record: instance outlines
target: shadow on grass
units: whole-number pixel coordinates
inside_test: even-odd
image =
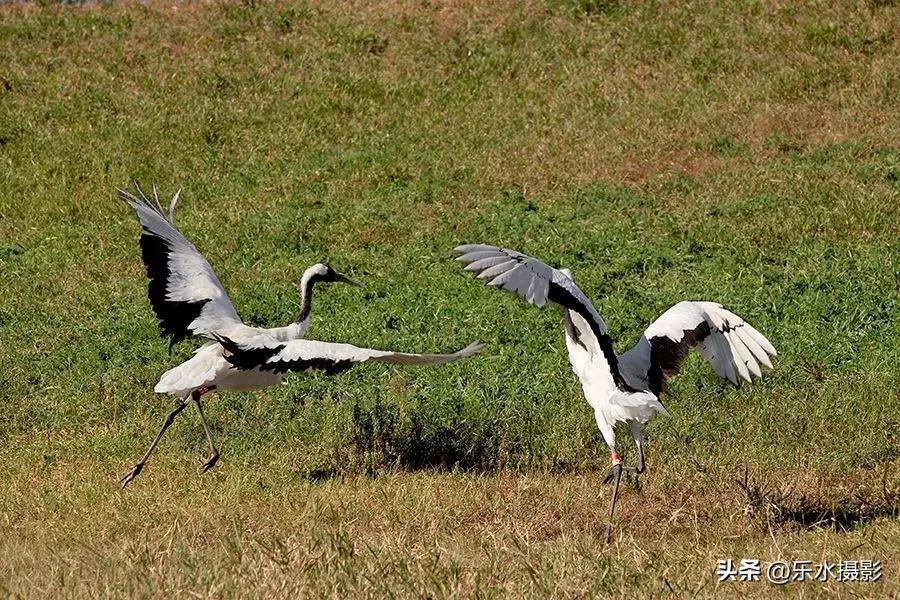
[[[355,404],[352,416],[351,448],[372,458],[370,470],[389,465],[409,470],[446,470],[495,471],[502,466],[502,431],[494,420],[467,418],[461,414],[443,415],[439,418],[429,413],[427,408],[420,406],[401,411],[397,407],[376,401],[373,407],[364,408]]]
[[[878,490],[863,490],[831,499],[823,493],[795,493],[793,489],[785,491],[774,488],[751,477],[745,468],[744,479],[737,482],[746,497],[749,515],[759,518],[767,526],[797,526],[808,529],[828,528],[841,532],[848,532],[860,525],[882,517],[900,518],[900,493],[887,489],[887,469]]]

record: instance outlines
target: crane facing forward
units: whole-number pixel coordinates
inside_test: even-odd
[[[615,355],[612,339],[602,318],[587,297],[575,283],[569,269],[555,269],[535,258],[510,250],[488,245],[463,245],[455,248],[459,261],[488,285],[515,293],[537,307],[553,302],[563,309],[566,344],[572,369],[579,379],[586,399],[594,410],[597,425],[610,451],[612,468],[605,481],[614,483],[606,535],[609,542],[619,484],[623,470],[640,474],[645,470],[642,427],[655,413],[668,414],[660,398],[666,382],[677,374],[690,349],[695,348],[713,367],[716,372],[736,386],[761,376],[760,364],[772,369],[769,357],[777,355],[774,347],[763,335],[739,317],[713,302],[680,302],[669,309],[647,328],[635,346],[620,356]],[[633,467],[624,467],[616,451],[614,426],[621,422],[627,423],[637,449],[637,464]]]
[[[191,358],[163,374],[153,391],[175,395],[180,400],[166,418],[144,455],[120,480],[123,488],[137,477],[164,434],[177,416],[190,404],[197,409],[211,454],[203,467],[204,473],[216,464],[219,454],[203,411],[202,398],[213,391],[230,390],[258,390],[279,382],[287,370],[299,371],[320,370],[332,375],[366,361],[414,365],[435,365],[447,363],[476,354],[483,346],[476,342],[453,354],[411,354],[362,348],[346,344],[302,339],[309,328],[313,289],[316,284],[340,282],[359,285],[354,281],[325,264],[316,264],[305,270],[299,282],[300,310],[296,320],[287,326],[267,329],[247,326],[241,320],[218,278],[207,261],[191,242],[174,226],[173,213],[179,194],[175,195],[166,214],[154,186],[152,202],[135,183],[135,194],[119,189],[119,196],[134,209],[142,226],[140,244],[149,282],[148,295],[163,334],[171,337],[170,347],[191,335],[206,337],[210,340],[195,351]],[[267,353],[261,350],[240,355],[240,361],[229,353],[245,346],[277,350],[280,356],[291,358],[287,362],[251,363]]]

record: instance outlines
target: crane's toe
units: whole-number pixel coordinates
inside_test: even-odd
[[[609,470],[609,472],[605,477],[602,482],[605,485],[610,484],[614,481],[616,474],[616,468],[614,467]]]
[[[205,473],[214,467],[217,462],[219,458],[219,454],[216,450],[204,464],[202,470],[201,474]]]
[[[623,473],[629,473],[634,474],[636,485],[639,489],[639,476],[641,472],[637,467],[630,467],[617,465],[612,467],[606,476],[603,480],[602,484],[610,484],[614,482],[616,477],[617,472],[620,468]]]
[[[119,480],[122,485],[123,489],[140,474],[145,463],[136,463],[132,468],[132,469]]]

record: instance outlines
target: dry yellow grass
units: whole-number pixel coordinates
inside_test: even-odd
[[[0,576],[7,594],[37,597],[65,592],[66,596],[126,595],[134,597],[169,597],[174,594],[220,597],[454,597],[715,596],[770,597],[777,589],[799,597],[827,593],[870,598],[886,597],[900,590],[900,574],[892,567],[900,557],[900,525],[886,514],[859,522],[849,533],[826,522],[808,528],[791,521],[767,523],[738,484],[744,476],[698,475],[675,486],[660,486],[650,474],[640,491],[624,490],[615,538],[609,547],[603,544],[608,489],[599,484],[600,474],[509,473],[497,476],[429,473],[392,473],[375,478],[351,477],[300,483],[264,464],[224,469],[207,478],[198,478],[181,457],[164,456],[127,494],[117,490],[109,471],[94,464],[66,464],[37,479],[3,471],[17,506],[5,506],[0,547]],[[718,582],[714,572],[717,559],[757,558],[763,561],[874,559],[884,561],[884,576],[876,583],[795,582],[779,588],[768,583]],[[790,492],[788,504],[801,496],[833,508],[855,497],[879,503],[882,476],[874,471],[849,479],[802,473],[751,474],[751,480]]]

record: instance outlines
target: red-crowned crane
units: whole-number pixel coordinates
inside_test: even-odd
[[[258,390],[279,382],[286,371],[321,370],[328,374],[338,373],[362,362],[383,362],[407,365],[435,365],[447,363],[476,354],[483,346],[476,342],[453,354],[413,354],[360,348],[352,345],[302,339],[309,328],[313,289],[316,284],[340,282],[359,285],[326,264],[317,264],[306,269],[299,281],[300,310],[296,320],[287,326],[267,329],[247,326],[242,321],[212,268],[195,246],[173,225],[173,213],[179,194],[175,195],[167,213],[162,209],[155,186],[151,201],[135,183],[135,194],[119,189],[119,196],[134,209],[142,226],[140,244],[149,282],[148,295],[163,334],[171,337],[170,346],[192,335],[208,338],[208,342],[196,350],[191,358],[163,374],[154,388],[154,392],[171,394],[178,398],[178,403],[165,419],[144,455],[120,480],[123,488],[137,477],[164,434],[179,413],[191,404],[197,409],[211,453],[203,468],[204,473],[214,466],[219,456],[200,400],[209,392],[227,390]],[[232,357],[239,347],[254,349]]]
[[[563,308],[566,344],[572,369],[581,382],[585,398],[594,410],[597,425],[611,453],[612,469],[606,480],[614,483],[610,504],[607,542],[611,539],[613,517],[622,470],[642,474],[645,469],[642,428],[656,413],[668,414],[660,399],[665,383],[677,374],[690,349],[695,348],[713,367],[716,372],[736,386],[761,376],[760,364],[772,369],[769,357],[777,354],[771,343],[752,326],[717,303],[684,301],[673,306],[648,327],[635,346],[620,356],[615,355],[612,339],[602,318],[588,298],[576,284],[569,269],[555,269],[537,259],[515,251],[488,245],[462,245],[455,249],[459,261],[488,285],[514,293],[537,307],[553,303]],[[637,465],[624,468],[616,450],[614,427],[618,423],[626,423],[637,448]]]

